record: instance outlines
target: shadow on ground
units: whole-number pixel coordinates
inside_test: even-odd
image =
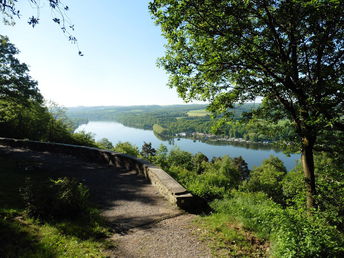
[[[152,185],[143,177],[132,171],[84,161],[68,155],[44,152],[37,152],[24,149],[17,149],[0,145],[0,157],[13,160],[21,171],[24,171],[23,177],[35,175],[45,177],[57,178],[66,176],[75,178],[82,182],[90,189],[91,201],[96,204],[101,211],[106,220],[111,224],[114,230],[122,234],[135,227],[149,224],[167,218],[179,215],[184,212],[172,205],[159,194],[156,188]]]

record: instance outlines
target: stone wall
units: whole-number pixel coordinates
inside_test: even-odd
[[[42,142],[7,138],[0,138],[0,144],[20,148],[25,148],[36,151],[46,151],[54,153],[60,153],[72,155],[87,161],[105,164],[116,167],[124,167],[127,169],[134,170],[139,174],[144,175],[151,183],[157,187],[159,191],[168,201],[189,212],[201,212],[207,210],[208,208],[205,202],[201,199],[192,195],[189,192],[162,169],[144,160],[128,155],[106,150],[90,147],[66,144]]]

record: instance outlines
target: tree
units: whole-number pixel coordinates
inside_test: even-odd
[[[270,156],[268,159],[264,160],[261,166],[255,168],[251,171],[249,180],[243,184],[243,188],[249,191],[253,191],[255,192],[260,191],[264,192],[275,201],[279,203],[284,203],[283,192],[283,188],[282,181],[284,177],[287,173],[286,169],[283,164],[283,162],[276,157]]]
[[[248,169],[248,165],[246,161],[241,157],[243,156],[238,156],[240,157],[235,157],[233,160],[235,166],[239,172],[240,174],[240,179],[243,181],[248,179],[250,175],[250,170]]]
[[[156,155],[156,150],[153,148],[151,143],[148,143],[144,142],[143,146],[142,144],[142,149],[140,154],[146,159],[150,159],[148,160],[152,159],[150,158]]]
[[[198,174],[200,174],[204,172],[204,168],[202,164],[204,162],[209,162],[209,161],[208,157],[203,154],[204,153],[199,152],[192,156],[192,160],[193,170]]]
[[[166,54],[158,63],[170,74],[169,86],[177,88],[179,95],[187,101],[193,99],[210,101],[209,109],[216,114],[224,114],[229,117],[228,108],[233,107],[234,103],[242,103],[255,100],[256,97],[263,97],[263,104],[256,113],[275,122],[282,118],[288,118],[295,129],[298,147],[302,154],[302,160],[307,196],[307,208],[315,207],[314,196],[316,192],[315,183],[313,151],[317,147],[324,147],[322,141],[329,133],[337,140],[343,141],[344,119],[344,89],[343,85],[344,59],[344,2],[337,0],[320,1],[296,0],[254,0],[250,1],[234,0],[154,0],[148,5],[157,24],[161,26],[163,36],[167,38]]]
[[[191,171],[193,167],[192,160],[192,154],[188,152],[180,150],[178,147],[176,147],[172,149],[169,154],[168,161],[169,166],[179,166]]]
[[[20,52],[14,45],[10,43],[8,38],[4,36],[0,35],[0,100],[12,101],[18,104],[27,105],[29,102],[34,101],[42,103],[43,99],[42,95],[41,95],[37,86],[37,82],[33,80],[30,76],[28,67],[25,63],[21,63],[15,56]]]
[[[112,142],[108,139],[107,138],[103,138],[99,141],[97,141],[97,146],[98,144],[99,148],[105,149],[112,150],[114,146],[113,146]]]
[[[139,150],[137,146],[133,145],[128,142],[118,142],[114,147],[114,151],[117,152],[121,153],[128,154],[135,157],[139,156]]]

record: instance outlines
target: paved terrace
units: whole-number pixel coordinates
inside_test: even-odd
[[[118,249],[110,257],[210,257],[210,252],[203,242],[198,240],[196,235],[198,231],[191,223],[195,216],[185,212],[169,202],[161,196],[157,188],[149,183],[145,177],[130,169],[111,167],[107,165],[85,161],[70,155],[55,153],[34,151],[23,148],[10,147],[0,144],[0,156],[6,157],[30,164],[27,169],[37,169],[49,173],[54,177],[72,176],[78,179],[88,186],[90,190],[92,201],[98,205],[103,215],[112,225],[116,233],[112,238],[118,244]]]

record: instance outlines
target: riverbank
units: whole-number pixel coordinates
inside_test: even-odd
[[[129,142],[134,145],[141,147],[146,142],[151,142],[153,148],[158,149],[160,145],[165,145],[169,151],[176,148],[195,154],[201,152],[210,159],[227,155],[231,157],[236,157],[241,156],[248,164],[249,169],[261,165],[262,161],[272,155],[277,157],[282,160],[288,170],[290,170],[295,166],[296,162],[299,158],[299,154],[293,154],[289,156],[285,155],[279,150],[270,145],[258,145],[243,143],[231,143],[227,142],[224,144],[218,143],[206,143],[196,140],[182,138],[170,140],[157,137],[152,130],[146,130],[128,127],[125,126],[117,122],[109,121],[91,121],[87,124],[82,125],[75,131],[77,132],[82,131],[91,132],[97,141],[101,140],[103,138],[109,139],[113,144],[117,144],[119,142]]]
[[[203,142],[214,142],[227,143],[225,142],[232,143],[238,143],[255,144],[268,145],[272,146],[274,142],[268,141],[252,141],[241,138],[235,138],[227,136],[220,136],[213,134],[202,133],[198,132],[194,132],[190,134],[186,133],[182,132],[184,133],[178,133],[174,136],[177,138],[186,138],[195,140],[199,140]]]

